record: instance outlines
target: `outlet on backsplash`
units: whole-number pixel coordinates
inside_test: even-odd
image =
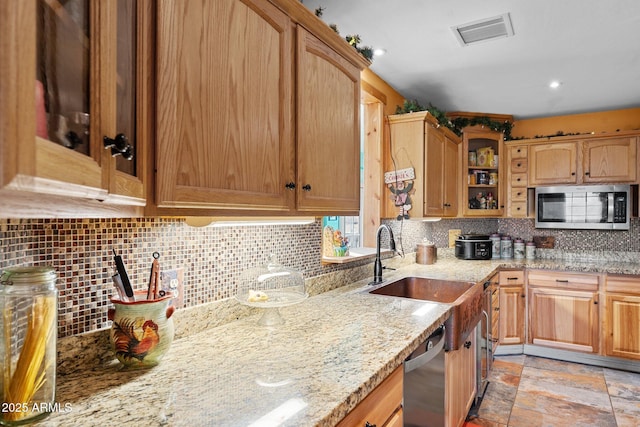
[[[178,268],[176,269],[165,270],[161,272],[160,277],[161,289],[165,291],[170,291],[174,294],[173,305],[177,308],[182,308],[184,303],[183,296],[184,268]]]

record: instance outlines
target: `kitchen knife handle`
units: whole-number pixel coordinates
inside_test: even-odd
[[[134,293],[128,276],[121,256],[115,254],[115,250],[113,250],[114,254],[114,260],[116,264],[116,269],[120,275],[126,296],[130,298],[134,298]]]

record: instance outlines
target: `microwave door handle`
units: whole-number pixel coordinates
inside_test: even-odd
[[[615,193],[613,192],[609,192],[608,194],[607,215],[607,223],[613,223],[614,221],[614,199]]]

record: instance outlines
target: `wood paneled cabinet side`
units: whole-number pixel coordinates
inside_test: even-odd
[[[528,343],[532,344],[590,353],[598,353],[600,337],[599,310],[599,275],[579,274],[534,270],[529,270],[527,274],[528,286],[528,306],[529,326]]]
[[[389,124],[389,137],[385,143],[383,155],[384,172],[392,172],[409,168],[413,168],[415,175],[413,182],[413,192],[409,195],[411,202],[411,208],[407,213],[412,217],[423,217],[425,172],[424,168],[425,150],[425,122],[428,112],[416,112],[406,114],[386,116]],[[383,196],[383,214],[385,218],[395,218],[399,216],[402,204],[396,205],[395,201],[394,192],[398,190],[396,183],[385,184]]]
[[[402,407],[404,364],[397,368],[363,400],[342,420],[338,423],[336,427],[350,427],[354,426],[377,425],[383,427],[389,427],[402,426],[403,420]]]
[[[476,330],[474,329],[469,335],[464,343],[459,349],[445,352],[445,427],[459,427],[463,425],[474,400],[477,391],[476,374]]]
[[[443,130],[444,138],[444,179],[442,204],[443,208],[442,217],[457,217],[459,214],[459,207],[460,189],[459,191],[460,175],[459,170],[460,164],[461,141],[459,137],[446,129]]]
[[[411,200],[411,208],[407,213],[412,217],[454,217],[458,215],[458,170],[460,138],[451,132],[439,126],[436,119],[427,112],[419,112],[389,116],[390,136],[385,154],[384,167],[386,173],[413,167],[415,174],[413,184],[414,192],[409,196]],[[397,217],[400,213],[400,206],[396,206],[388,185],[386,185],[386,191],[383,203],[383,212],[385,217]],[[396,183],[390,185],[396,190]]]
[[[640,360],[640,276],[608,275],[606,279],[606,319],[604,327],[605,355],[629,359]]]
[[[70,12],[63,6],[53,11],[48,2],[28,1],[3,2],[0,8],[0,60],[3,77],[0,82],[0,92],[3,102],[0,108],[0,184],[5,208],[17,206],[12,215],[30,217],[37,210],[36,216],[76,216],[83,214],[106,216],[140,214],[146,198],[143,182],[146,174],[145,155],[149,138],[148,88],[138,79],[150,71],[148,57],[150,50],[152,4],[145,0],[125,4],[115,0],[99,1],[93,0],[86,3],[88,23],[85,29],[71,19],[60,19]],[[119,89],[130,80],[119,75],[123,59],[127,68],[135,67],[137,85],[129,88],[134,96],[125,107],[135,102],[137,129],[134,135],[127,135],[131,142],[135,140],[134,161],[121,171],[119,165],[121,161],[111,156],[110,149],[104,149],[103,137],[114,138],[120,131],[120,105]],[[82,150],[70,149],[60,142],[52,142],[53,120],[46,120],[45,101],[51,95],[57,100],[66,97],[84,97],[88,101],[78,113],[49,114],[50,119],[56,119],[57,134],[64,142],[72,129],[81,140],[84,134],[77,127],[86,126],[87,139],[78,145]],[[57,80],[46,81],[35,71],[39,67],[41,72],[66,74],[58,68],[66,67],[87,79],[83,94],[67,93],[56,85]],[[46,28],[57,27],[56,38],[37,33],[46,30],[37,24],[39,16],[56,21]],[[136,18],[126,23],[121,14],[122,6]],[[124,48],[134,48],[124,60],[120,54]],[[36,47],[44,39],[48,44],[42,50]],[[128,41],[119,39],[124,32],[132,37]],[[81,65],[75,60],[85,56],[87,62]],[[43,65],[37,65],[38,58],[43,58]],[[36,104],[41,111],[36,115]]]

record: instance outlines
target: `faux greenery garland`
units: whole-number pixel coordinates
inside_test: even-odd
[[[355,34],[356,35],[348,35],[344,38],[349,44],[354,47],[357,52],[358,52],[364,57],[371,62],[373,61],[373,49],[368,46],[359,46],[359,43],[361,43],[361,39],[359,35]],[[322,16],[325,8],[321,6],[315,9],[315,15],[319,18],[323,17]],[[339,32],[336,24],[329,24],[329,27],[333,30],[339,35]],[[303,2],[302,0],[299,1]]]
[[[458,136],[462,136],[462,129],[468,126],[481,125],[495,131],[502,132],[505,140],[512,140],[511,132],[513,124],[508,121],[502,122],[496,121],[484,116],[469,118],[458,118],[451,120],[445,115],[447,114],[430,103],[428,108],[421,106],[417,100],[405,100],[403,106],[397,106],[396,110],[396,114],[403,114],[420,111],[427,111],[436,118],[439,124],[448,128],[454,132]]]

